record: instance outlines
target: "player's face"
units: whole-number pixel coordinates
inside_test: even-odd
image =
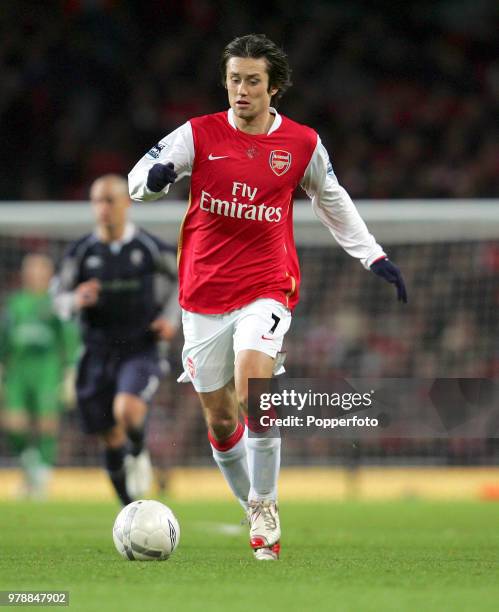
[[[268,113],[271,101],[271,97],[277,93],[277,89],[273,88],[269,91],[269,78],[266,59],[262,58],[249,58],[231,57],[227,63],[227,72],[226,83],[230,105],[235,115],[241,119],[250,120],[262,115]]]
[[[23,260],[22,273],[22,279],[24,288],[35,293],[44,293],[48,291],[50,280],[54,272],[52,263],[50,259],[42,255],[29,255]]]
[[[94,214],[98,225],[110,228],[121,227],[126,223],[128,210],[130,203],[128,195],[122,192],[117,184],[110,180],[97,180],[93,185],[90,192],[90,197]]]

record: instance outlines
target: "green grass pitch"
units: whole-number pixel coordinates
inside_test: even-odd
[[[111,534],[112,524],[119,509],[116,504],[64,503],[1,503],[0,508],[0,590],[58,589],[70,591],[70,610],[94,611],[165,610],[178,612],[227,610],[231,612],[256,610],[369,611],[423,611],[499,610],[499,507],[493,503],[458,502],[433,503],[409,500],[400,502],[282,503],[281,510],[283,533],[282,559],[278,563],[253,561],[245,529],[238,526],[242,515],[237,503],[170,503],[181,524],[180,546],[172,558],[164,562],[131,562],[123,560],[115,551]]]

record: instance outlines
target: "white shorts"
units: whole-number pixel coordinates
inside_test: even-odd
[[[197,392],[210,392],[223,387],[233,378],[235,359],[239,351],[249,349],[258,350],[276,359],[274,374],[283,372],[282,361],[275,358],[282,347],[284,337],[291,324],[291,312],[281,303],[273,299],[263,298],[255,301],[239,309],[220,315],[206,315],[182,310],[182,321],[185,342],[182,355],[182,359],[185,372],[179,377],[178,382],[192,382]]]

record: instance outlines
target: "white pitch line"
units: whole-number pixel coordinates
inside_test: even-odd
[[[195,527],[201,531],[207,531],[224,535],[231,536],[241,535],[244,531],[244,526],[236,524],[230,523],[206,522],[196,522]]]

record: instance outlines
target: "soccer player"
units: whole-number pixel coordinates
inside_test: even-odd
[[[247,412],[248,378],[270,378],[277,367],[276,359],[299,297],[300,271],[293,236],[292,218],[293,192],[300,185],[312,200],[313,209],[342,247],[365,266],[397,286],[399,300],[406,301],[406,290],[399,270],[393,265],[367,229],[346,191],[339,185],[322,142],[315,131],[278,113],[271,103],[281,97],[290,84],[290,67],[283,51],[262,34],[238,37],[226,46],[221,59],[221,80],[227,90],[230,110],[191,119],[156,144],[131,170],[128,181],[132,200],[152,201],[166,195],[170,184],[185,176],[191,176],[191,195],[179,242],[179,292],[185,340],[183,359],[185,371],[199,395],[215,460],[240,503],[248,509],[251,545],[258,560],[278,559],[281,535],[277,502],[277,481],[280,463],[280,438],[246,437],[237,411]],[[334,274],[324,282],[334,283]]]
[[[65,368],[75,359],[78,344],[77,335],[61,322],[54,311],[49,292],[49,285],[54,269],[50,258],[42,254],[32,254],[25,257],[22,264],[22,288],[8,297],[0,331],[0,362],[4,367],[4,403],[3,426],[12,450],[19,458],[24,474],[23,495],[35,498],[44,498],[57,453],[57,437],[61,407],[61,385]]]
[[[79,362],[76,384],[77,401],[85,432],[100,434],[105,444],[105,464],[115,491],[124,505],[145,494],[151,485],[152,473],[150,458],[144,444],[145,422],[148,406],[159,384],[160,370],[159,341],[169,342],[174,335],[179,322],[177,287],[176,250],[127,220],[130,203],[126,178],[116,175],[105,175],[91,184],[90,197],[97,226],[94,232],[79,239],[70,246],[63,260],[54,288],[56,306],[62,317],[78,314],[85,350]]]

